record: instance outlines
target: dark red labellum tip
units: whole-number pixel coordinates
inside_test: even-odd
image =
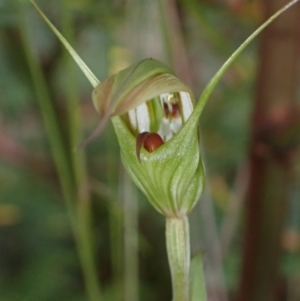
[[[143,145],[145,149],[149,152],[153,152],[155,150],[163,144],[164,144],[164,141],[162,139],[159,134],[155,133],[149,133],[151,134],[147,135],[144,141]]]
[[[144,133],[140,133],[137,137],[136,146],[136,152],[139,162],[140,160],[140,151],[142,146],[149,152],[151,153],[163,144],[164,144],[164,142],[160,136],[160,135],[156,133],[142,132]]]

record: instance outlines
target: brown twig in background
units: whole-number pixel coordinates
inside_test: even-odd
[[[299,61],[299,42],[300,32],[299,28],[300,10],[300,5],[296,5],[293,9],[289,11],[268,27],[262,36],[259,57],[259,67],[255,105],[252,122],[252,139],[250,153],[250,179],[247,199],[246,220],[241,278],[238,294],[238,301],[271,301],[280,300],[279,268],[281,249],[280,243],[281,233],[284,223],[289,178],[288,176],[290,163],[289,156],[291,146],[296,135],[289,135],[289,139],[281,139],[293,130],[296,116],[295,111]],[[270,15],[287,2],[284,0],[265,0],[266,16]]]
[[[182,30],[182,26],[179,14],[178,7],[174,0],[170,0],[168,1],[162,1],[161,4],[163,8],[163,15],[166,19],[165,23],[168,39],[169,40],[170,54],[172,59],[172,63],[174,70],[178,77],[184,81],[187,85],[191,86],[192,82],[192,78],[191,69],[189,65],[185,44]]]

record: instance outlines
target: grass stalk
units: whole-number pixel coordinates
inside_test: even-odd
[[[28,65],[29,70],[33,83],[34,89],[36,93],[38,103],[44,124],[46,133],[50,146],[53,159],[58,175],[61,186],[63,196],[67,206],[69,214],[71,218],[72,224],[75,224],[74,217],[74,213],[72,207],[72,203],[74,198],[73,191],[73,183],[70,170],[68,163],[66,151],[64,145],[64,140],[58,124],[58,120],[48,90],[46,80],[36,57],[35,56],[27,34],[29,30],[26,20],[26,16],[22,5],[19,1],[18,7],[19,17],[19,27],[21,38],[24,48],[25,55]]]
[[[107,206],[108,210],[109,225],[110,247],[110,256],[112,268],[112,282],[114,293],[114,300],[119,301],[123,300],[123,256],[124,252],[123,235],[123,217],[124,217],[123,213],[122,198],[123,194],[120,190],[120,195],[114,194],[110,194],[108,198]],[[107,164],[106,173],[108,187],[113,188],[118,181],[116,171],[118,166],[120,165],[119,154],[113,154],[112,151],[116,149],[115,140],[108,138],[114,134],[110,125],[107,130],[108,134],[105,141],[106,153],[109,154],[106,159]]]
[[[112,277],[114,293],[114,300],[119,301],[123,300],[123,252],[124,248],[123,243],[123,212],[116,202],[117,200],[113,199],[109,201],[112,203],[108,205],[109,215],[109,221],[110,249],[110,253],[112,265]]]
[[[137,301],[139,293],[138,286],[138,219],[138,210],[137,193],[136,188],[131,180],[128,176],[123,167],[122,168],[122,175],[124,211],[124,301]]]
[[[81,131],[81,121],[78,92],[75,75],[75,65],[69,54],[65,50],[64,57],[67,69],[66,72],[68,80],[65,87],[68,113],[68,118],[69,150],[71,158],[73,172],[75,180],[75,192],[77,196],[77,201],[75,205],[76,209],[76,213],[78,237],[78,249],[80,256],[81,265],[83,270],[86,288],[90,301],[96,301],[101,299],[101,295],[96,267],[94,249],[93,238],[91,226],[91,203],[90,192],[88,188],[88,182],[84,149],[73,151],[74,147],[79,144],[82,138]],[[66,39],[74,44],[71,14],[66,1],[61,1],[61,16],[62,30]]]
[[[25,54],[39,105],[45,127],[46,132],[51,148],[51,152],[57,172],[62,191],[63,196],[71,222],[71,226],[79,253],[79,257],[82,267],[89,300],[94,301],[100,300],[100,292],[98,282],[95,275],[94,264],[92,260],[90,243],[91,243],[90,227],[88,226],[90,221],[89,204],[86,192],[87,188],[86,181],[83,181],[85,175],[84,170],[83,160],[77,160],[79,155],[71,161],[76,163],[75,168],[71,167],[68,159],[71,154],[67,150],[59,125],[57,116],[48,91],[46,80],[36,57],[35,56],[29,41],[27,32],[29,31],[23,6],[20,2],[18,7],[19,11],[20,32],[24,47]],[[73,102],[76,100],[74,93],[70,98],[68,107],[72,107],[73,111],[70,111],[72,128],[70,141],[74,141],[77,134],[78,126],[78,116],[73,109],[79,106]],[[77,186],[77,183],[84,183],[84,185]],[[76,180],[76,184],[74,182],[74,177]]]

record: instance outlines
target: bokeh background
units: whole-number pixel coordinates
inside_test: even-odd
[[[111,125],[93,142],[84,149],[74,152],[74,147],[91,133],[100,121],[91,101],[92,88],[68,54],[28,1],[0,0],[0,301],[91,300],[159,301],[171,300],[171,284],[164,239],[164,218],[155,211],[127,177],[120,161],[118,144]],[[200,121],[201,150],[207,173],[207,188],[199,204],[190,216],[192,252],[204,251],[204,264],[209,301],[243,300],[250,301],[300,300],[300,154],[299,150],[300,132],[299,109],[300,3],[283,16],[250,45],[226,74],[207,104]],[[197,99],[210,78],[241,43],[273,12],[288,2],[283,0],[101,0],[37,0],[38,4],[100,80],[146,57],[159,59],[174,69],[179,78],[191,86]]]

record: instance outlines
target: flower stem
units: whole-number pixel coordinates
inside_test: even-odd
[[[189,301],[189,279],[190,257],[190,246],[189,229],[189,225],[187,216],[183,217],[176,217],[166,218],[166,238],[168,258],[171,272],[172,283],[173,297],[173,301]]]

